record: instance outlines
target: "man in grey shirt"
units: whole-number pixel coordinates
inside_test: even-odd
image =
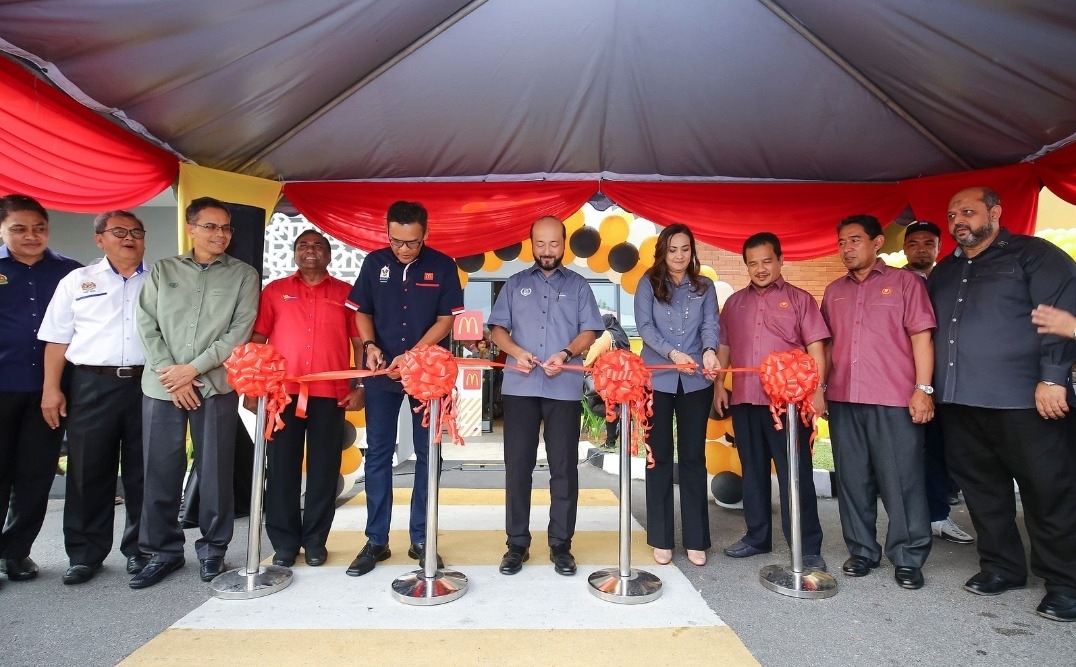
[[[488,318],[492,341],[510,357],[509,364],[516,367],[505,372],[502,390],[504,413],[507,550],[500,565],[501,574],[517,574],[528,557],[531,538],[529,529],[532,474],[536,462],[539,430],[544,423],[544,439],[549,466],[551,502],[548,541],[556,573],[574,575],[577,566],[570,550],[576,522],[578,498],[578,439],[581,415],[582,373],[561,371],[591,345],[604,326],[591,288],[582,276],[562,266],[567,231],[559,219],[544,216],[533,224],[530,232],[535,264],[507,279]]]
[[[183,478],[186,471],[186,433],[189,426],[194,448],[194,467],[200,481],[199,525],[202,536],[196,543],[202,581],[210,581],[224,570],[223,559],[233,533],[234,511],[232,480],[239,397],[228,383],[223,363],[237,346],[249,340],[258,308],[260,277],[250,265],[224,254],[233,236],[229,213],[221,201],[206,197],[193,200],[186,210],[187,232],[194,248],[189,253],[157,262],[140,295],[137,316],[138,331],[147,361],[142,377],[145,490],[139,543],[142,553],[153,554],[150,563],[129,582],[136,589],[152,586],[183,565],[184,535],[178,523]]]

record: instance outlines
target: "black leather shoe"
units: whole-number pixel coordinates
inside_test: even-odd
[[[62,578],[63,584],[68,585],[77,585],[85,583],[91,580],[101,566],[100,564],[90,565],[77,564],[70,567]]]
[[[871,560],[867,557],[854,555],[847,559],[842,566],[842,571],[846,576],[859,577],[867,576],[871,570],[876,568],[880,565],[878,560]]]
[[[551,547],[550,552],[550,559],[554,564],[555,572],[562,575],[569,576],[574,575],[577,570],[576,562],[574,556],[571,554],[569,545],[562,544]]]
[[[210,582],[217,576],[224,572],[224,561],[222,556],[212,556],[200,560],[200,577],[203,582]]]
[[[1011,580],[989,571],[982,571],[969,579],[964,585],[965,590],[979,595],[988,596],[993,596],[998,595],[1008,590],[1021,588],[1026,584],[1026,580]]]
[[[35,579],[38,575],[38,567],[34,561],[28,557],[14,559],[3,559],[0,563],[0,568],[7,576],[10,581],[25,581]]]
[[[1065,622],[1071,622],[1076,621],[1076,597],[1067,596],[1056,592],[1048,592],[1035,610],[1039,615],[1051,620]]]
[[[296,553],[278,551],[274,553],[272,564],[276,566],[288,567],[292,567],[295,563],[297,557]]]
[[[766,553],[770,553],[770,549],[760,549],[741,540],[724,549],[725,555],[735,558],[744,558]]]
[[[920,589],[924,584],[924,578],[922,574],[921,568],[909,566],[896,566],[894,574],[894,580],[903,588],[913,590]]]
[[[408,556],[419,561],[419,568],[425,568],[425,543],[412,543],[407,553]],[[443,569],[444,565],[443,560],[438,553],[437,560],[437,569]]]
[[[186,562],[181,556],[177,561],[162,561],[154,558],[136,575],[129,581],[129,587],[133,589],[141,589],[150,587],[159,583],[166,577],[173,572],[183,567]]]
[[[318,547],[312,547],[304,549],[304,561],[309,566],[316,567],[324,565],[327,561],[328,555],[327,549],[323,546]]]
[[[529,548],[510,544],[507,551],[502,558],[499,568],[500,574],[513,575],[520,572],[523,563],[529,559]]]
[[[150,559],[147,555],[137,554],[139,555],[128,556],[126,563],[126,570],[128,574],[134,575],[140,573],[150,561]]]
[[[827,572],[827,565],[822,555],[818,554],[811,555],[805,555],[802,557],[802,561],[805,568],[823,572]]]
[[[391,551],[387,545],[374,545],[368,542],[358,554],[346,571],[346,574],[350,576],[361,576],[371,571],[375,567],[376,563],[388,559],[391,555]]]

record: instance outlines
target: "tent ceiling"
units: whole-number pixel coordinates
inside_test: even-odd
[[[182,156],[201,165],[285,180],[551,178],[587,176],[885,181],[1017,163],[1076,136],[1076,4],[1046,0],[1015,2],[970,0],[798,0],[635,2],[608,0],[328,0],[308,4],[285,0],[25,0],[0,3],[0,40],[65,78],[88,99],[122,112]]]

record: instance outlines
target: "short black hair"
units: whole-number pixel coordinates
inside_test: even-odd
[[[981,187],[982,195],[981,200],[986,206],[988,211],[995,206],[999,206],[1001,202],[999,195],[993,189],[986,187]]]
[[[774,233],[766,231],[757,233],[751,236],[744,242],[742,250],[743,259],[746,264],[747,259],[746,254],[747,250],[769,244],[773,247],[774,252],[779,260],[782,256],[782,251],[779,239]]]
[[[426,209],[420,204],[415,202],[397,201],[390,206],[386,215],[386,220],[387,224],[393,222],[404,225],[411,224],[418,224],[426,231],[427,225],[428,214]]]
[[[310,228],[300,233],[296,238],[293,244],[293,252],[297,247],[298,243],[301,238],[308,235],[315,235],[321,239],[325,244],[327,248],[331,250],[331,244],[326,236],[316,229]]]
[[[111,218],[118,217],[122,217],[130,219],[137,223],[141,229],[145,229],[143,222],[137,216],[130,212],[125,210],[114,210],[105,212],[95,217],[94,222],[94,228],[95,234],[100,234],[104,232],[108,222]]]
[[[41,216],[48,222],[48,214],[45,208],[34,198],[20,194],[10,194],[0,198],[0,222],[3,222],[10,214],[21,211],[31,211],[37,213]]]
[[[838,233],[845,227],[851,225],[860,225],[871,239],[884,235],[881,223],[875,216],[864,214],[856,214],[848,217],[840,221],[837,226]]]
[[[228,216],[230,221],[230,212],[224,202],[211,197],[202,197],[192,200],[185,210],[185,219],[187,224],[193,224],[201,212],[209,208],[216,208],[224,211]]]

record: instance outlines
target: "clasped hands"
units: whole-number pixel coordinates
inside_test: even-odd
[[[197,379],[199,372],[192,364],[174,364],[155,371],[161,384],[170,395],[172,402],[176,407],[188,410],[197,409],[201,403],[201,394],[197,389],[205,385]]]

